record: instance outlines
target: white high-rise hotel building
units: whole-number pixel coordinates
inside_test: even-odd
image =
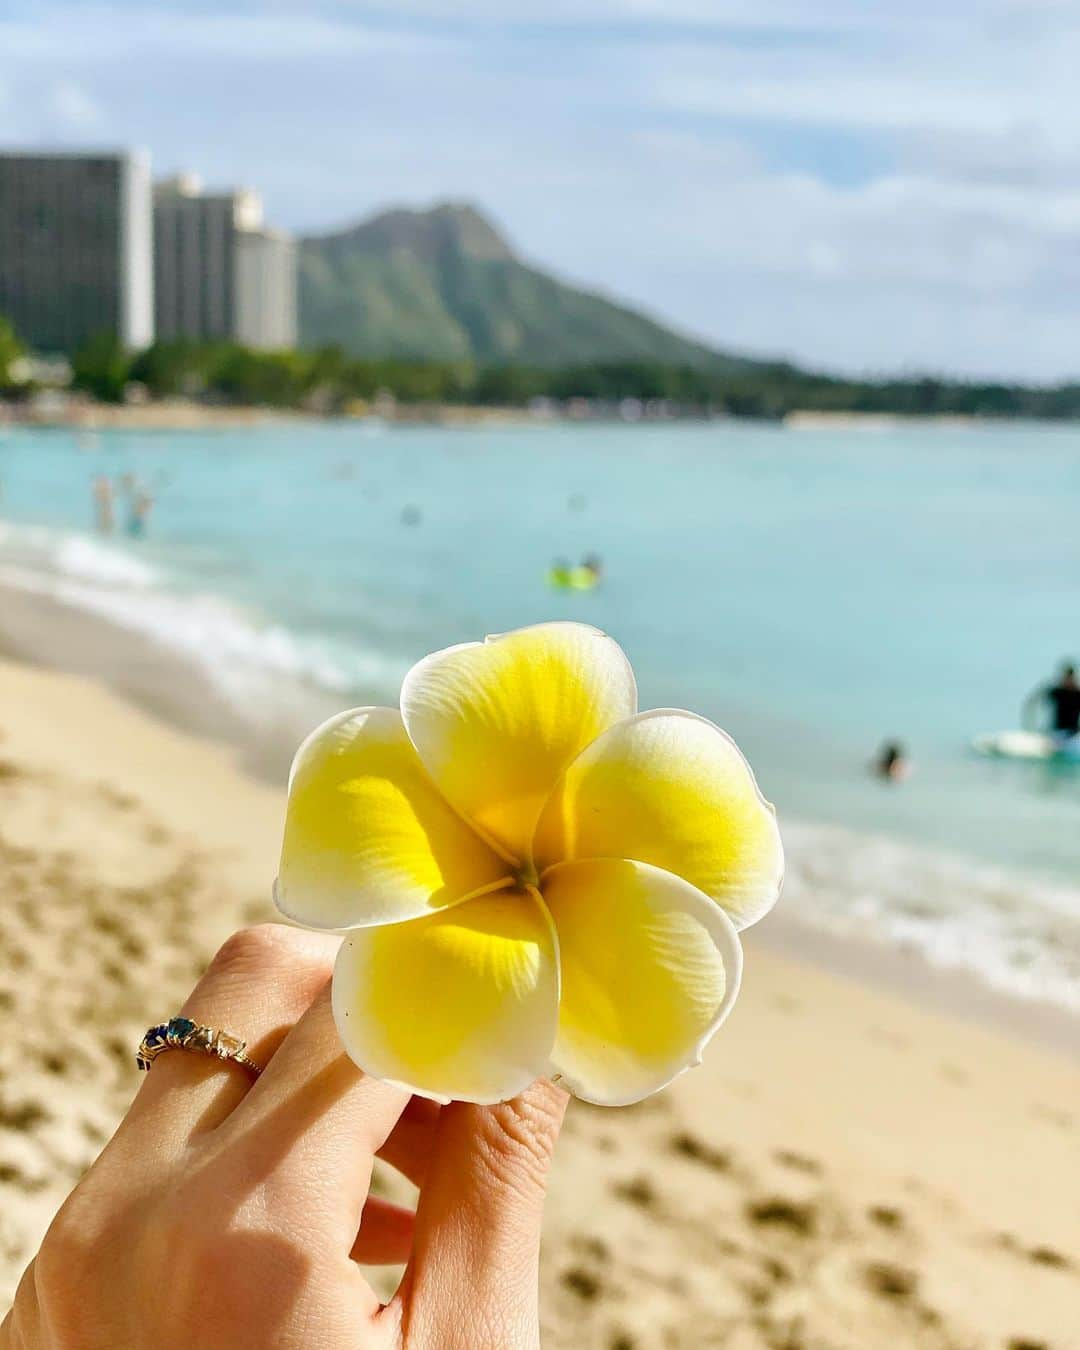
[[[0,315],[10,319],[21,337],[38,352],[73,352],[99,333],[114,333],[127,348],[140,348],[158,339],[231,340],[264,350],[296,346],[296,247],[287,235],[263,228],[261,200],[250,190],[203,194],[197,181],[187,176],[152,187],[148,157],[137,153],[0,153]]]
[[[196,177],[186,175],[157,184],[154,191],[154,256],[156,332],[160,340],[187,337],[202,340],[232,340],[255,348],[278,349],[296,346],[296,263],[294,242],[284,234],[263,227],[261,198],[248,189],[204,194]]]

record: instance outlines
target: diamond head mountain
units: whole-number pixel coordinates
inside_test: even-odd
[[[626,360],[730,369],[752,365],[670,330],[639,311],[564,282],[519,258],[490,221],[470,204],[443,203],[426,210],[390,209],[341,232],[302,239],[300,248],[299,277],[301,341],[307,347],[335,344],[356,357],[547,366]]]

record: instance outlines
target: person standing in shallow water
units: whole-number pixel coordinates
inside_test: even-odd
[[[121,491],[125,500],[126,513],[124,527],[126,534],[133,539],[143,537],[147,531],[150,515],[154,505],[153,495],[134,473],[125,473],[120,480]]]
[[[149,518],[153,505],[153,498],[148,491],[141,488],[137,488],[130,503],[127,529],[130,536],[137,538],[144,536],[147,530]]]
[[[98,474],[93,480],[92,489],[95,523],[98,533],[111,534],[115,526],[114,493],[112,481],[105,475]]]
[[[1076,667],[1071,663],[1064,663],[1056,683],[1039,687],[1029,697],[1025,705],[1025,718],[1030,708],[1049,707],[1051,718],[1049,733],[1053,740],[1061,745],[1080,735],[1080,681],[1077,677]]]

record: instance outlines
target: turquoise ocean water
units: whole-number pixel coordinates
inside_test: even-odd
[[[765,791],[788,815],[870,829],[1072,882],[1080,876],[1080,772],[977,760],[967,747],[974,733],[1017,725],[1022,697],[1066,655],[1080,656],[1080,429],[1023,426],[800,431],[740,424],[443,429],[301,422],[240,431],[84,434],[16,429],[0,435],[0,580],[52,592],[151,634],[197,660],[250,719],[268,716],[274,701],[326,690],[339,702],[392,702],[408,664],[433,648],[553,617],[584,619],[614,634],[634,661],[644,706],[681,705],[711,716],[733,733],[752,759]],[[157,498],[147,538],[93,534],[90,482],[95,474],[136,473]],[[605,559],[605,583],[592,593],[554,593],[544,578],[553,557],[575,560],[593,550]],[[870,780],[865,766],[884,737],[902,737],[915,759],[915,776],[899,789]]]

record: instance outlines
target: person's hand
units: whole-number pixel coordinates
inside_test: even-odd
[[[343,1055],[330,1010],[328,981],[337,939],[270,925],[238,933],[226,943],[182,1010],[188,1018],[246,1039],[252,1060],[267,1067],[255,1083],[241,1066],[175,1049],[159,1056],[114,1138],[59,1212],[18,1290],[14,1308],[0,1330],[1,1350],[228,1350],[232,1347],[349,1350],[396,1346],[511,1350],[538,1345],[538,1251],[546,1175],[567,1098],[550,1082],[539,1082],[514,1101],[492,1107],[435,1105],[365,1076]],[[417,1214],[368,1195],[374,1156],[379,1155],[421,1187]],[[407,1261],[406,1275],[393,1301],[382,1307],[361,1271],[361,1264]]]

